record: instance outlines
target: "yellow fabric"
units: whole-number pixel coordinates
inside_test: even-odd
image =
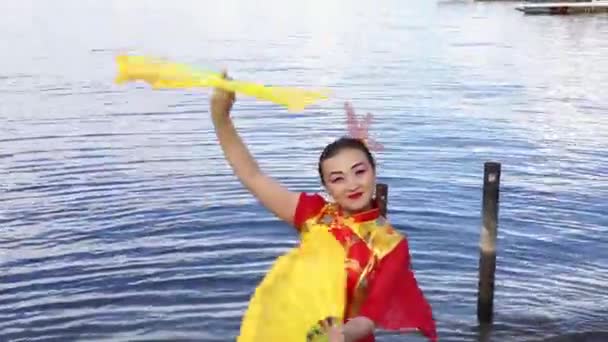
[[[349,225],[356,235],[367,243],[376,258],[381,259],[392,251],[403,239],[403,235],[393,229],[391,225],[385,222],[378,224],[377,220],[373,221],[359,223],[357,222],[350,222]],[[380,220],[384,220],[381,217]]]
[[[354,232],[357,237],[365,242],[373,253],[375,257],[379,260],[391,252],[403,239],[404,235],[394,229],[392,226],[384,217],[380,216],[376,219],[368,221],[358,222],[351,217],[344,217],[339,214],[335,203],[328,203],[317,215],[305,221],[301,231],[321,229],[330,229],[336,227],[346,226]],[[350,247],[354,241],[347,241],[347,247]]]
[[[115,81],[119,84],[131,81],[145,81],[155,88],[176,89],[199,87],[216,87],[286,106],[289,111],[300,111],[319,100],[328,98],[328,92],[313,91],[290,87],[272,87],[250,82],[230,80],[223,79],[219,73],[198,71],[186,65],[168,62],[148,57],[120,55],[116,59],[118,74]]]
[[[325,334],[315,333],[318,321],[330,317],[335,317],[337,322],[342,322],[345,306],[346,273],[345,268],[346,253],[344,249],[327,229],[313,229],[302,234],[302,241],[299,247],[293,249],[286,255],[279,257],[256,290],[243,319],[238,342],[287,342],[320,341],[326,340]]]
[[[367,278],[381,260],[392,251],[403,240],[404,235],[395,230],[384,217],[379,216],[374,219],[359,222],[352,217],[347,217],[341,216],[335,204],[329,202],[317,215],[305,221],[301,229],[304,235],[308,231],[329,230],[333,228],[347,227],[355,234],[346,240],[344,246],[347,250],[357,242],[362,240],[373,254],[363,266],[360,261],[349,257],[347,251],[346,269],[358,275],[358,279],[351,301],[351,305],[346,317],[355,317],[367,296]]]

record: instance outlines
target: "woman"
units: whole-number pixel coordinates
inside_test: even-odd
[[[362,141],[351,138],[341,138],[326,147],[320,157],[318,168],[321,181],[334,203],[327,202],[321,196],[290,191],[262,172],[238,134],[230,118],[230,112],[235,99],[234,94],[216,88],[211,100],[212,119],[219,142],[227,160],[240,181],[264,206],[282,220],[302,231],[313,225],[323,224],[347,250],[347,306],[345,312],[345,324],[339,326],[325,325],[331,342],[373,342],[375,327],[391,330],[402,331],[417,329],[434,342],[437,338],[431,308],[419,288],[410,267],[409,249],[406,238],[394,230],[380,214],[373,200],[376,181],[376,168],[373,156]]]

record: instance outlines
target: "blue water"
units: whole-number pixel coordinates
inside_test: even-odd
[[[380,180],[389,184],[389,218],[409,236],[416,275],[434,309],[442,341],[535,341],[569,335],[576,342],[608,330],[608,63],[608,15],[554,16],[526,16],[514,10],[515,3],[364,1],[191,1],[47,1],[5,0],[0,7],[0,341],[135,341],[166,340],[229,341],[235,338],[248,298],[274,259],[297,242],[296,233],[263,209],[234,178],[215,140],[208,112],[208,91],[152,91],[145,84],[114,85],[114,56],[124,52],[159,56],[208,68],[228,67],[233,77],[275,84],[332,88],[333,97],[295,116],[272,104],[239,97],[233,113],[236,125],[264,170],[294,190],[321,191],[315,163],[323,146],[346,131],[342,102],[351,100],[358,113],[374,113],[373,132],[386,149],[377,154]],[[494,327],[490,332],[479,332],[475,318],[482,175],[485,161],[502,162],[501,194]],[[422,341],[420,337],[382,334],[379,341]]]

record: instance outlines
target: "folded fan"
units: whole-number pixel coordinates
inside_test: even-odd
[[[121,84],[126,82],[142,80],[148,83],[153,87],[159,89],[184,89],[196,87],[216,87],[286,106],[289,111],[301,111],[311,104],[328,97],[328,91],[314,91],[291,87],[284,87],[266,86],[258,83],[224,79],[220,73],[208,71],[201,71],[183,64],[173,63],[149,57],[121,55],[116,57],[118,72],[116,83]]]
[[[332,317],[338,323],[342,323],[345,304],[345,292],[346,280],[345,261],[346,255],[344,249],[329,232],[323,229],[303,233],[301,244],[285,255],[279,257],[256,290],[245,313],[237,342],[257,342],[261,341],[294,342],[326,341],[327,337],[320,328],[319,321]]]

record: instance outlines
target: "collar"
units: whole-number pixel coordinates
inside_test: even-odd
[[[349,217],[350,217],[356,222],[361,223],[359,222],[364,222],[371,221],[377,219],[380,215],[380,211],[375,201],[372,201],[372,205],[371,209],[364,211],[348,216]],[[338,210],[339,215],[343,216],[343,212],[341,208],[340,207]]]

